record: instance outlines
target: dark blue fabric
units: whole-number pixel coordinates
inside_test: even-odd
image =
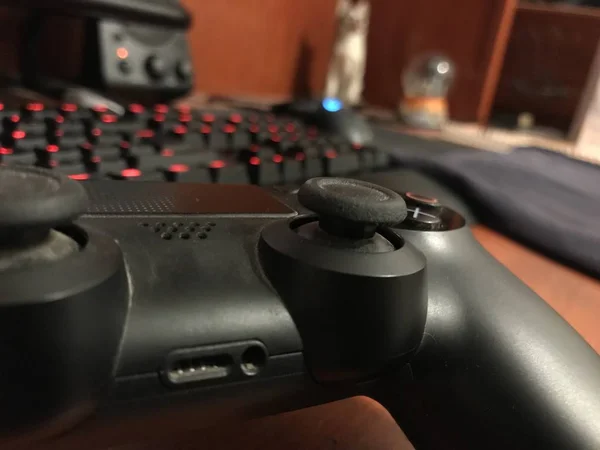
[[[519,239],[555,258],[600,277],[600,167],[595,165],[572,159],[557,153],[535,148],[519,148],[508,154],[469,150],[430,154],[407,154],[395,153],[395,159],[403,165],[435,175],[437,179],[464,196],[476,209],[480,220],[490,226]]]

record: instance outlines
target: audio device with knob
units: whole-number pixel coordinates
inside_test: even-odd
[[[2,166],[0,172],[0,442],[5,450],[37,442],[44,448],[111,448],[140,438],[175,432],[297,409],[356,395],[371,396],[388,408],[416,448],[521,449],[600,449],[600,357],[554,310],[490,256],[475,240],[461,215],[434,198],[353,179],[313,178],[296,190],[266,190],[256,186],[206,184],[77,182],[57,172],[27,166]]]
[[[189,21],[183,21],[176,26],[159,25],[120,20],[111,18],[101,18],[89,21],[87,33],[87,43],[92,51],[86,53],[84,75],[84,79],[95,79],[102,90],[140,90],[162,92],[162,96],[156,99],[162,101],[178,97],[190,91],[193,83],[193,70],[186,33]],[[172,4],[174,8],[181,8],[177,3],[169,0],[152,0],[155,2]]]
[[[41,79],[39,75],[53,69],[40,67],[41,41],[49,47],[61,31],[53,28],[50,33],[43,33],[44,22],[53,17],[70,17],[62,26],[82,31],[82,37],[71,31],[68,39],[83,39],[83,48],[81,72],[74,81],[85,87],[95,89],[119,98],[130,98],[132,93],[140,101],[144,92],[151,101],[167,101],[184,95],[191,90],[193,81],[193,70],[186,33],[191,21],[190,16],[177,0],[102,0],[24,0],[19,2],[0,0],[0,4],[30,11],[24,29],[24,42],[21,66],[22,78],[27,87],[57,96],[57,86],[64,84],[66,80]],[[69,54],[67,58],[78,58],[77,54]]]

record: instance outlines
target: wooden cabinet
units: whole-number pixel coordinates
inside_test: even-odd
[[[402,93],[401,79],[403,70],[412,59],[425,53],[440,52],[451,58],[457,65],[457,79],[450,96],[450,111],[452,119],[486,122],[491,107],[516,7],[516,0],[373,0],[371,26],[369,39],[365,97],[368,102],[380,106],[395,108]]]
[[[498,111],[516,113],[527,111],[533,113],[541,123],[568,130],[582,96],[600,37],[600,9],[570,6],[521,4],[518,9],[495,101],[494,109]]]

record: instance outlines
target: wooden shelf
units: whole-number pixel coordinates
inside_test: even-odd
[[[494,106],[497,112],[518,113],[527,111],[535,115],[538,123],[555,127],[568,132],[583,94],[600,37],[600,8],[565,5],[548,5],[520,3],[517,9]]]

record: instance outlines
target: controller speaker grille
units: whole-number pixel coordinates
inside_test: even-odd
[[[217,225],[213,222],[202,223],[193,221],[186,221],[168,222],[162,221],[154,222],[147,221],[139,223],[139,226],[151,233],[153,233],[159,238],[166,241],[176,240],[193,241],[199,241],[206,240]]]

